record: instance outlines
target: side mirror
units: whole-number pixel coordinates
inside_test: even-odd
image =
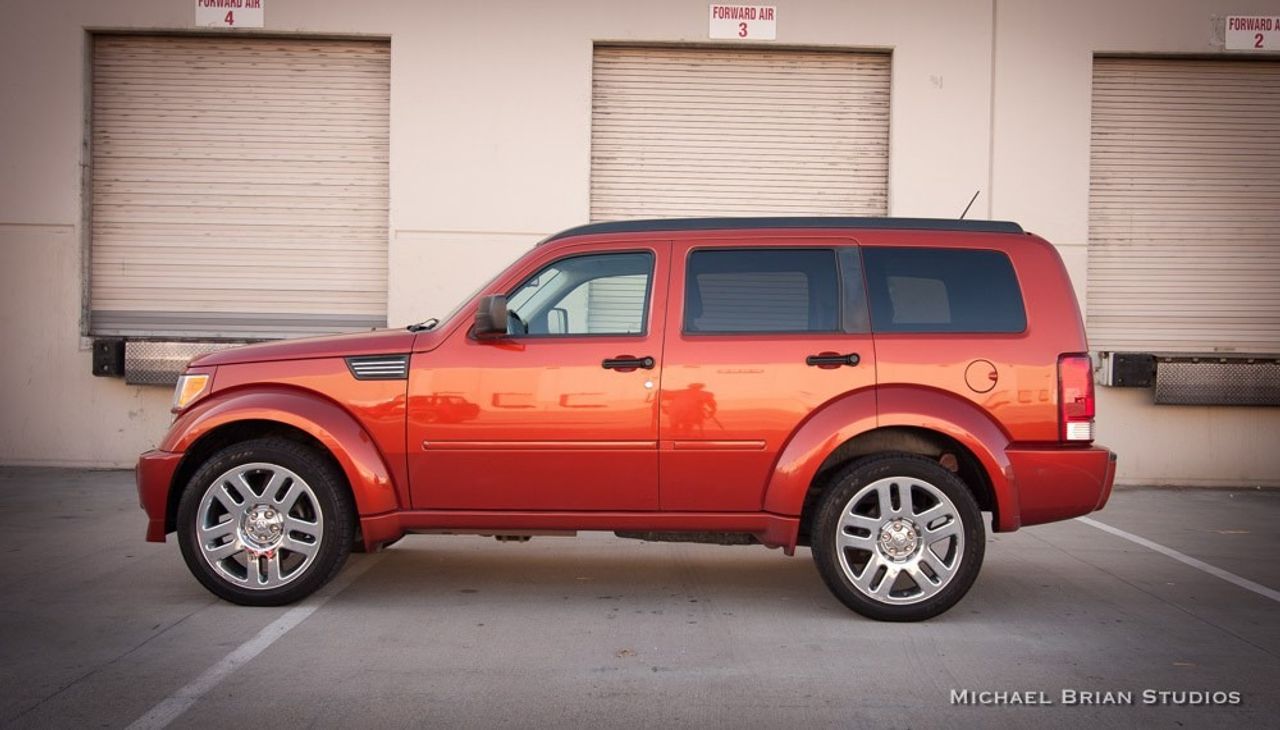
[[[481,298],[475,315],[474,335],[479,339],[493,339],[507,335],[507,303],[505,295],[489,295]]]

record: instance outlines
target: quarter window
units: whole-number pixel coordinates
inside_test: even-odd
[[[866,247],[863,252],[871,303],[872,329],[876,332],[915,332],[1020,333],[1026,329],[1026,316],[1018,281],[1009,258],[1001,252],[986,250]]]
[[[699,250],[690,254],[686,278],[684,331],[690,333],[789,332],[833,332],[838,330],[840,308],[837,264],[834,250],[789,249],[785,250]]]

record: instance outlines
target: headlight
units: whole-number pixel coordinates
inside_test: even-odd
[[[172,412],[176,413],[184,409],[207,392],[211,379],[211,374],[184,374],[179,377],[176,385],[171,408]]]

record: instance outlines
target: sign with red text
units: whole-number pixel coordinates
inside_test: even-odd
[[[1280,15],[1272,16],[1229,16],[1226,20],[1225,46],[1226,50],[1273,51],[1280,50]]]
[[[776,6],[734,5],[723,5],[711,4],[710,9],[709,38],[715,39],[762,40],[776,40]]]
[[[201,27],[239,27],[262,28],[264,24],[264,0],[195,0],[195,25]]]

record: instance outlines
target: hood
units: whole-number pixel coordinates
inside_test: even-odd
[[[270,361],[313,359],[362,355],[377,355],[407,353],[411,351],[416,335],[404,329],[384,330],[260,343],[207,353],[192,360],[189,366],[211,366]]]

